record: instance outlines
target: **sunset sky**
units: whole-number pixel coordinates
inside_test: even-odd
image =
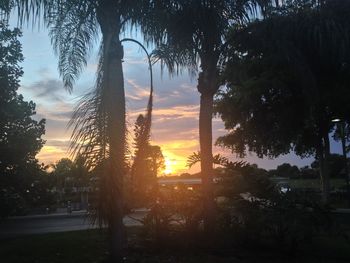
[[[44,137],[46,144],[38,155],[38,159],[46,164],[55,162],[61,158],[68,156],[67,147],[71,131],[67,130],[67,123],[70,118],[74,106],[79,98],[93,87],[97,60],[98,43],[91,54],[88,65],[76,84],[71,95],[64,89],[57,70],[57,59],[50,44],[47,32],[41,27],[41,31],[23,28],[23,36],[20,40],[23,46],[23,52],[25,59],[22,65],[24,72],[19,92],[23,94],[26,100],[33,100],[37,106],[37,119],[46,118],[46,133]],[[182,76],[170,78],[166,71],[161,77],[160,65],[154,65],[154,81],[155,92],[152,133],[152,144],[160,146],[166,159],[167,171],[176,174],[184,172],[198,172],[199,166],[195,167],[188,171],[186,164],[186,158],[193,152],[199,150],[198,137],[199,94],[196,89],[197,76],[191,79],[185,72]],[[131,142],[133,124],[137,115],[145,111],[149,89],[149,75],[145,57],[141,50],[133,43],[124,43],[124,72],[127,106],[127,121],[129,125],[129,137]],[[300,166],[308,165],[313,159],[301,159],[292,154],[281,157],[273,160],[256,158],[253,154],[248,156],[245,160],[252,163],[256,163],[263,168],[273,168],[284,162],[290,162]],[[213,136],[214,140],[225,132],[222,121],[218,119],[213,119]],[[229,151],[214,147],[214,153],[221,152],[232,159],[236,158]],[[339,151],[339,143],[332,143],[332,151]]]

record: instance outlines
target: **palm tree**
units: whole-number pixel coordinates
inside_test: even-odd
[[[99,173],[101,198],[99,204],[97,218],[101,225],[105,223],[109,226],[111,258],[113,262],[122,262],[122,250],[125,237],[123,227],[123,180],[125,165],[126,142],[125,107],[125,98],[122,63],[123,55],[123,48],[119,37],[121,32],[128,26],[135,25],[143,7],[148,1],[124,0],[117,1],[109,0],[12,0],[17,7],[19,20],[21,24],[32,21],[33,25],[42,19],[48,28],[53,46],[59,58],[59,71],[65,86],[68,90],[72,89],[75,81],[87,63],[87,57],[98,37],[102,35],[99,54],[100,58],[96,79],[95,89],[83,98],[76,109],[70,124],[74,126],[72,138],[72,151],[76,154],[81,153],[84,158],[89,169],[98,168]],[[153,105],[151,97],[149,106]]]
[[[238,25],[245,22],[250,16],[256,12],[257,2],[269,4],[270,0],[260,1],[249,0],[245,1],[227,0],[170,0],[166,1],[156,1],[152,7],[156,12],[154,15],[145,17],[143,23],[147,25],[147,34],[159,45],[154,54],[172,74],[180,74],[185,67],[194,75],[200,67],[197,88],[200,94],[199,132],[201,157],[201,172],[206,229],[212,229],[214,204],[212,176],[213,166],[212,143],[212,130],[213,98],[220,86],[220,77],[221,65],[225,58],[225,39],[228,29],[234,24]]]

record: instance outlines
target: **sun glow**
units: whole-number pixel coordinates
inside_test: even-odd
[[[160,144],[163,153],[165,165],[165,169],[163,170],[162,175],[179,175],[182,173],[187,171],[188,169],[186,166],[187,156],[191,154],[192,148],[190,152],[185,150],[172,148],[173,142],[169,142],[171,143]]]
[[[167,175],[173,174],[173,173],[177,171],[176,166],[178,165],[176,160],[175,159],[171,159],[167,157],[165,157],[165,165],[164,174]]]
[[[36,157],[40,160],[39,161],[44,163],[47,164],[53,163],[59,160],[59,159],[68,157],[67,154],[67,150],[62,147],[53,146],[49,145],[44,145],[40,152],[38,153]]]
[[[165,159],[165,165],[164,174],[167,175],[172,174],[173,172],[173,167],[172,169],[173,163],[170,159],[166,158]]]

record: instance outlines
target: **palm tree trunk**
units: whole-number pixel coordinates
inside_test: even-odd
[[[109,223],[111,234],[111,250],[112,262],[122,262],[122,253],[124,242],[123,208],[123,186],[124,172],[125,136],[126,129],[125,126],[125,99],[123,83],[123,77],[121,59],[119,58],[112,58],[108,67],[111,74],[107,74],[108,78],[108,83],[111,88],[109,93],[112,107],[111,106],[110,116],[108,119],[109,153],[110,159],[109,167],[110,173],[106,176],[110,176],[110,191],[112,202],[111,219]],[[122,48],[119,42],[111,44],[111,50],[119,52]]]
[[[212,125],[213,103],[213,96],[211,92],[206,92],[202,91],[200,98],[200,104],[199,127],[200,146],[201,158],[201,171],[202,185],[204,216],[204,224],[205,232],[208,233],[213,229],[214,217],[214,207],[213,180],[212,175],[213,175],[212,140]]]
[[[111,262],[123,262],[123,249],[125,241],[125,234],[123,222],[123,184],[125,168],[125,151],[126,147],[125,138],[126,131],[125,116],[125,95],[122,65],[123,53],[123,48],[120,42],[119,36],[120,30],[120,24],[116,18],[119,18],[115,10],[106,6],[99,15],[99,21],[103,37],[103,78],[102,89],[105,111],[107,115],[107,130],[109,146],[109,160],[106,166],[107,193],[110,204],[107,204],[109,209],[107,218],[109,229],[110,250]]]
[[[201,170],[202,186],[204,217],[204,229],[209,241],[210,237],[213,234],[215,215],[214,187],[213,182],[213,165],[212,142],[212,126],[213,104],[213,98],[219,87],[217,66],[218,58],[218,52],[213,52],[214,47],[208,48],[209,52],[204,52],[201,57],[201,65],[202,71],[199,75],[197,88],[201,95],[200,98],[199,132],[201,159]]]

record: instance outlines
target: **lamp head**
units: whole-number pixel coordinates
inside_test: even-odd
[[[337,118],[334,119],[333,118],[331,122],[336,123],[338,123],[342,121],[341,119]]]

